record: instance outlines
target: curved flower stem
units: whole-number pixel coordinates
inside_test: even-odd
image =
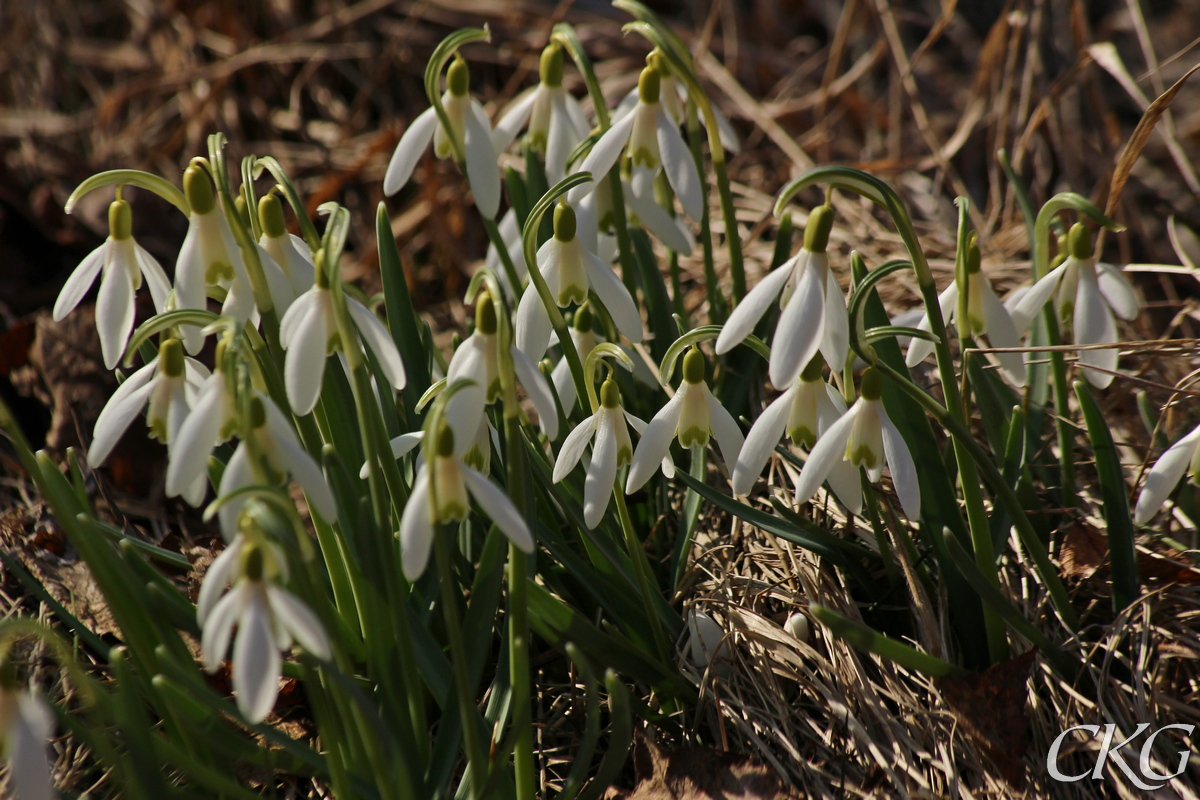
[[[118,169],[99,173],[85,180],[73,191],[64,205],[64,212],[70,215],[80,199],[92,190],[106,186],[115,185],[119,188],[125,185],[138,186],[154,193],[171,203],[186,216],[190,216],[190,207],[184,194],[179,188],[159,176],[138,170],[126,169]]]
[[[643,602],[647,611],[658,657],[669,663],[671,655],[657,615],[654,610],[661,604],[654,599],[656,586],[652,578],[652,571],[642,543],[634,529],[625,499],[623,480],[619,475],[614,486],[613,493],[626,546],[633,564]]]

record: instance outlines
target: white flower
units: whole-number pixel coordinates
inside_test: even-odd
[[[409,499],[404,509],[400,524],[403,572],[409,581],[416,581],[424,571],[438,525],[466,519],[469,511],[468,492],[511,542],[526,553],[533,553],[533,540],[528,525],[504,492],[484,475],[464,463],[456,447],[454,430],[448,424],[437,433],[431,460],[420,467]]]
[[[704,379],[705,364],[703,355],[694,348],[683,357],[683,380],[672,399],[659,411],[646,427],[633,458],[626,485],[626,493],[632,493],[642,487],[668,455],[672,439],[678,437],[680,444],[686,448],[694,445],[705,446],[714,435],[727,465],[736,464],[743,442],[743,436],[732,416],[712,394]]]
[[[725,633],[721,626],[706,612],[692,607],[688,612],[686,619],[688,660],[695,667],[704,671],[718,655],[728,658],[730,654],[727,646],[724,642]],[[726,672],[728,667],[722,668],[722,664],[717,664],[718,673]]]
[[[560,45],[553,43],[543,50],[540,62],[540,81],[538,86],[526,94],[503,115],[492,135],[492,142],[496,152],[501,153],[508,148],[528,120],[530,146],[544,155],[548,183],[553,186],[565,178],[567,158],[577,145],[588,135],[590,128],[579,102],[562,87],[563,67],[563,53]]]
[[[811,450],[816,443],[846,411],[845,399],[836,390],[825,382],[821,375],[822,360],[814,358],[790,388],[763,411],[749,431],[733,472],[731,484],[734,494],[748,495],[775,447],[786,432],[795,445]],[[833,464],[828,476],[829,483],[840,501],[853,513],[860,513],[862,506],[862,496],[857,467],[846,460]]]
[[[201,647],[205,669],[211,673],[218,669],[229,647],[235,624],[238,630],[233,652],[232,676],[239,709],[251,724],[261,722],[275,705],[281,673],[280,650],[288,650],[294,641],[318,659],[325,660],[331,658],[331,646],[327,635],[317,616],[299,599],[276,584],[286,562],[276,546],[250,541],[240,534],[208,568],[198,599],[197,615],[202,631]],[[221,592],[232,579],[233,588],[221,598]]]
[[[304,491],[310,506],[324,519],[331,522],[338,518],[334,499],[319,465],[301,445],[290,423],[273,401],[257,394],[250,399],[249,437],[254,441],[251,447],[244,438],[239,444],[226,466],[217,492],[223,497],[244,486],[255,484],[281,484],[290,473]],[[223,504],[218,512],[225,530],[232,530],[238,514],[247,500],[238,499]],[[207,461],[194,458],[186,469],[203,469]],[[186,473],[178,479],[185,486],[190,478],[190,473]],[[196,443],[202,443],[205,430],[196,434]]]
[[[608,311],[619,330],[634,343],[642,341],[642,322],[636,305],[628,290],[611,268],[592,253],[583,248],[575,234],[576,222],[575,212],[570,205],[563,203],[554,208],[554,235],[543,244],[537,255],[538,266],[559,307],[566,307],[573,303],[585,303],[589,289],[593,290]],[[548,347],[552,328],[546,308],[532,281],[522,296],[514,321],[515,342],[517,347],[532,359],[540,359]]]
[[[810,213],[803,246],[798,254],[771,273],[746,295],[727,320],[716,344],[716,354],[725,354],[749,335],[775,298],[779,296],[781,312],[771,344],[768,376],[776,389],[790,385],[819,350],[832,369],[839,370],[845,365],[849,346],[848,321],[844,298],[836,279],[829,270],[826,248],[834,212],[827,206],[819,206]]]
[[[1097,264],[1090,235],[1082,224],[1076,222],[1068,233],[1068,256],[1060,266],[1051,271],[1022,294],[1012,311],[1012,316],[1019,332],[1027,330],[1038,312],[1054,295],[1061,325],[1073,327],[1073,340],[1076,345],[1118,343],[1114,313],[1126,321],[1137,317],[1139,304],[1132,285],[1126,276],[1110,264]],[[1098,388],[1105,388],[1112,382],[1119,358],[1119,350],[1115,349],[1079,350],[1078,360],[1088,381]]]
[[[590,308],[585,304],[576,311],[572,326],[568,331],[582,363],[586,363],[587,357],[602,339],[593,328],[594,320]],[[567,359],[562,357],[551,373],[551,380],[563,409],[568,412],[574,407],[577,397],[576,386]]]
[[[623,152],[627,152],[635,171],[640,167],[654,173],[661,167],[688,217],[696,221],[702,217],[703,205],[700,178],[690,151],[682,138],[674,121],[670,119],[660,102],[660,74],[653,66],[647,66],[639,78],[639,103],[632,112],[612,125],[600,138],[580,166],[581,171],[589,172],[598,179],[608,174]],[[594,182],[573,188],[567,197],[575,204],[597,186]]]
[[[824,432],[812,449],[799,477],[796,488],[796,504],[806,503],[826,479],[834,467],[844,461],[865,468],[871,482],[880,480],[885,463],[890,469],[895,488],[906,516],[912,521],[920,518],[920,494],[915,464],[904,440],[888,416],[881,401],[882,377],[873,369],[868,369],[862,379],[860,397],[847,412]]]
[[[199,386],[209,375],[208,369],[194,359],[185,356],[178,339],[168,339],[161,344],[159,354],[147,364],[136,371],[121,384],[100,413],[94,429],[93,440],[88,452],[88,464],[93,467],[101,465],[143,406],[147,406],[146,421],[152,437],[168,445],[174,440],[188,413]]]
[[[571,431],[564,441],[554,468],[552,482],[557,483],[564,479],[580,460],[589,441],[593,441],[592,456],[587,471],[584,490],[584,520],[589,529],[594,529],[602,518],[613,492],[618,469],[632,460],[633,450],[627,427],[627,422],[641,432],[647,424],[621,408],[618,386],[610,377],[601,385],[601,407]],[[664,466],[664,470],[674,469],[670,466]]]
[[[684,84],[680,83],[662,62],[660,54],[652,54],[660,74],[660,101],[669,117],[678,125],[682,125],[686,120],[685,102],[687,98],[687,90]],[[737,135],[728,119],[714,104],[712,110],[717,124],[719,137],[723,147],[733,153],[739,153],[740,147]],[[635,86],[621,101],[613,113],[613,120],[617,121],[633,111],[638,101],[638,91]],[[699,121],[707,127],[707,119],[704,114],[698,114]]]
[[[1200,485],[1200,425],[1163,453],[1148,474],[1135,508],[1134,519],[1137,524],[1142,525],[1146,524],[1166,501],[1185,473],[1189,474],[1191,484]]]
[[[317,282],[290,307],[280,322],[280,345],[286,349],[284,380],[288,398],[296,415],[303,415],[312,411],[319,397],[324,373],[324,361],[327,355],[346,346],[341,340],[334,314],[333,300],[323,268],[317,268]],[[345,301],[350,318],[359,335],[375,355],[384,374],[394,389],[404,389],[406,378],[403,363],[389,331],[370,310],[353,298],[346,296]]]
[[[102,245],[90,253],[71,274],[61,290],[53,310],[53,320],[60,321],[76,307],[100,274],[101,283],[95,310],[95,318],[106,369],[114,369],[120,361],[134,324],[136,290],[141,286],[144,275],[156,311],[161,313],[165,308],[167,297],[172,287],[158,262],[132,238],[132,217],[129,205],[123,200],[115,200],[109,207],[110,235]]]
[[[8,789],[11,800],[53,800],[56,796],[51,783],[50,764],[47,758],[46,746],[53,729],[53,715],[43,699],[27,691],[18,691],[11,687],[0,685],[0,758],[7,762],[9,769]]]
[[[972,245],[967,252],[968,297],[967,302],[968,319],[965,326],[958,320],[967,335],[975,336],[986,335],[989,346],[996,348],[1015,348],[1020,346],[1020,335],[1009,311],[997,297],[988,278],[981,272],[979,250]],[[1028,380],[1023,354],[1015,352],[993,354],[1009,381],[1018,386],[1024,386]],[[947,325],[957,318],[957,310],[960,291],[958,281],[953,281],[939,296],[939,305],[943,319]],[[934,351],[934,342],[913,338],[907,352],[906,365],[914,367]],[[927,332],[932,329],[928,314],[923,314],[916,328]]]
[[[447,369],[447,386],[464,379],[472,382],[449,399],[448,420],[460,442],[477,437],[479,422],[486,405],[499,397],[501,389],[496,313],[490,296],[484,295],[476,304],[476,330],[456,350]],[[526,390],[537,412],[542,430],[551,439],[557,438],[558,429],[557,408],[548,383],[533,361],[514,345],[510,350],[516,379]]]
[[[784,625],[784,630],[795,639],[803,643],[807,643],[809,639],[811,630],[807,616],[801,612],[795,612],[789,616]]]
[[[465,60],[457,56],[447,72],[447,91],[442,95],[442,104],[451,124],[453,140],[462,143],[466,158],[465,172],[479,211],[488,219],[494,219],[498,210],[501,192],[497,153],[492,143],[490,125],[482,106],[468,94],[469,70]],[[435,109],[431,107],[418,116],[401,137],[387,169],[383,186],[385,195],[391,196],[400,190],[409,180],[417,162],[432,140],[436,157],[443,159],[454,154],[454,149],[447,133],[440,124]]]
[[[260,252],[265,251],[274,267],[278,267],[278,276],[283,278],[287,291],[275,285],[276,276],[272,271],[266,275],[279,315],[283,315],[295,298],[301,296],[314,285],[314,266],[308,246],[303,240],[287,232],[281,202],[273,192],[260,198],[258,212],[263,233],[259,240]]]
[[[256,312],[253,293],[242,255],[236,244],[229,224],[216,202],[211,181],[199,166],[191,165],[184,171],[183,186],[191,209],[188,229],[176,263],[175,278],[175,304],[178,309],[205,309],[208,287],[218,287],[227,291],[221,313],[244,323]],[[184,326],[183,339],[189,353],[196,354],[203,344],[203,336],[196,326]]]

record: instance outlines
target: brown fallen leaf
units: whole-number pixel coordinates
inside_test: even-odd
[[[961,678],[951,677],[936,679],[935,684],[963,730],[986,751],[1003,777],[1013,787],[1020,788],[1026,780],[1021,760],[1029,744],[1029,722],[1026,712],[1026,703],[1029,693],[1027,684],[1036,649],[1030,649],[1020,656],[992,666],[980,673]]]
[[[1106,537],[1100,531],[1081,525],[1075,525],[1064,537],[1060,557],[1064,577],[1084,580],[1088,578],[1109,565],[1109,545]],[[1152,579],[1189,585],[1200,584],[1200,570],[1190,565],[1173,559],[1164,554],[1150,551],[1138,546],[1137,559],[1138,574],[1142,580]]]
[[[606,800],[798,800],[799,796],[772,770],[744,756],[703,747],[685,747],[666,752],[640,733],[634,740],[633,757],[638,783],[632,791],[624,791],[611,786],[604,796]]]

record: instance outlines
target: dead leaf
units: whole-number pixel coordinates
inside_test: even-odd
[[[611,786],[605,795],[605,800],[799,800],[797,796],[774,771],[744,756],[702,747],[685,747],[666,752],[640,733],[634,740],[633,759],[639,782],[633,790],[626,792]]]
[[[935,684],[963,730],[985,750],[1007,782],[1015,788],[1024,784],[1024,770],[1021,760],[1029,745],[1029,721],[1025,709],[1029,692],[1027,684],[1036,649],[1031,649],[1020,656],[992,666],[983,672],[962,678],[950,677],[935,680]]]
[[[1063,576],[1067,578],[1087,579],[1108,562],[1108,543],[1102,535],[1093,529],[1082,525],[1075,525],[1066,534],[1063,541],[1060,554]]]

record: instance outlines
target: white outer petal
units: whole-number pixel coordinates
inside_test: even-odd
[[[478,102],[472,99],[469,113],[464,115],[466,162],[466,169],[468,181],[475,198],[476,205],[485,218],[494,219],[499,209],[501,185],[497,154],[492,144],[490,127],[486,115]]]
[[[939,296],[938,302],[944,324],[948,325],[952,319],[956,306],[959,291],[957,281],[952,281]],[[906,355],[906,365],[911,368],[916,366],[935,350],[935,344],[929,341],[913,338]],[[931,323],[927,313],[922,315],[916,327],[927,332],[931,331]]]
[[[110,246],[111,237],[86,256],[70,275],[62,288],[53,308],[53,319],[58,322],[73,310],[86,294],[105,265],[107,252]]]
[[[881,404],[879,410],[885,457],[891,472],[893,483],[905,514],[912,521],[920,520],[920,491],[917,470],[909,450],[900,433]]]
[[[552,325],[540,295],[531,281],[522,294],[513,323],[515,343],[516,347],[532,359],[541,359],[549,346]]]
[[[220,430],[224,408],[225,379],[221,373],[215,373],[207,379],[184,423],[171,442],[165,490],[168,497],[181,494],[195,483],[206,472],[208,459],[215,445]]]
[[[845,365],[849,349],[849,322],[845,298],[834,274],[828,267],[826,253],[814,253],[810,258],[809,269],[813,269],[818,260],[824,261],[825,284],[824,303],[824,328],[819,349],[831,368],[840,371]]]
[[[552,482],[557,483],[564,479],[574,468],[583,454],[587,444],[595,433],[599,420],[599,412],[588,417],[571,431],[564,440],[554,466]]]
[[[310,306],[318,300],[318,290],[311,289],[298,297],[282,316],[280,320],[279,338],[281,346],[286,350],[291,346],[291,341],[300,325],[310,310]]]
[[[261,722],[273,708],[277,696],[281,667],[280,655],[276,643],[264,591],[259,587],[247,586],[248,599],[239,620],[238,632],[234,645],[232,669],[238,708],[251,724]]]
[[[1033,320],[1043,307],[1052,297],[1066,271],[1066,263],[1064,262],[1022,293],[1020,299],[1011,310],[1011,315],[1018,333],[1023,335],[1029,328]]]
[[[255,243],[264,275],[267,282],[272,303],[278,315],[283,316],[297,298],[297,294],[292,284],[284,270],[270,253],[260,244]]]
[[[565,176],[567,158],[579,141],[574,124],[568,116],[565,99],[565,92],[559,92],[552,95],[549,131],[545,159],[548,182],[552,186],[561,181]]]
[[[546,379],[529,357],[515,347],[511,349],[516,376],[530,398],[539,416],[539,423],[544,433],[551,439],[557,438],[558,429],[558,419],[557,406]]]
[[[597,433],[590,465],[586,475],[584,491],[584,521],[589,530],[594,529],[603,517],[614,490],[617,471],[618,444],[614,427],[617,422],[625,425],[619,408],[602,410],[597,416],[604,415],[597,427]]]
[[[862,406],[863,401],[859,400],[821,436],[810,452],[807,460],[800,473],[796,488],[796,504],[802,504],[810,500],[836,464],[845,460],[845,452],[852,429],[854,420]]]
[[[406,376],[403,362],[391,334],[383,323],[367,308],[352,298],[347,298],[347,307],[360,335],[375,355],[385,376],[394,389],[401,390],[406,386]]]
[[[540,92],[545,91],[544,87],[540,84],[526,92],[514,102],[502,116],[492,132],[491,139],[494,150],[498,154],[503,153],[513,142],[530,117],[533,106]]]
[[[228,649],[234,627],[242,610],[244,592],[246,588],[244,583],[239,583],[215,604],[202,625],[201,650],[203,667],[210,673],[215,672],[220,666]]]
[[[734,468],[732,478],[732,489],[735,495],[748,495],[764,466],[785,432],[793,401],[798,390],[798,386],[794,386],[770,404],[757,418],[751,428],[744,442]]]
[[[1074,316],[1074,336],[1076,345],[1091,344],[1117,343],[1117,332],[1113,315],[1100,291],[1095,273],[1089,269],[1080,269]],[[1105,388],[1113,381],[1113,375],[1108,373],[1117,369],[1119,352],[1116,348],[1096,350],[1080,350],[1078,354],[1079,364],[1084,367],[1083,374],[1090,383],[1098,388]],[[1110,372],[1102,372],[1086,369],[1088,365],[1097,367]]]
[[[1015,348],[1020,346],[1020,338],[1009,312],[999,300],[989,284],[982,276],[977,276],[977,280],[983,280],[982,293],[984,321],[989,345],[996,348]],[[1018,352],[993,354],[1009,381],[1016,386],[1024,386],[1027,381],[1027,373],[1023,354]]]
[[[323,378],[329,332],[326,327],[326,318],[322,302],[314,301],[302,320],[298,322],[285,356],[285,388],[294,413],[300,416],[310,413],[315,406],[319,397]]]
[[[771,345],[771,354],[769,362],[769,374],[772,384],[777,388],[788,386],[793,382],[819,349],[825,324],[825,305],[824,290],[816,270],[806,267],[800,277],[794,292],[781,313]]]
[[[747,294],[730,315],[717,339],[715,353],[722,355],[744,341],[782,291],[790,276],[798,256],[790,259],[765,277]]]
[[[52,800],[57,796],[52,787],[50,769],[46,751],[52,718],[51,713],[41,698],[23,692],[17,696],[18,710],[8,733],[7,759],[10,766],[9,787],[15,800]]]
[[[1139,315],[1139,304],[1133,284],[1123,272],[1109,263],[1097,262],[1099,287],[1100,291],[1115,314],[1123,320],[1132,321]]]
[[[402,554],[402,566],[405,577],[410,582],[416,581],[424,572],[436,532],[432,520],[432,504],[427,466],[422,466],[414,483],[410,497],[403,511],[399,530]]]
[[[1137,524],[1144,525],[1157,513],[1188,469],[1196,449],[1200,444],[1200,425],[1163,453],[1148,474],[1138,499],[1133,517]]]
[[[843,460],[832,465],[826,478],[828,485],[840,502],[853,514],[860,514],[863,506],[863,499],[859,468],[855,467],[851,462]]]
[[[678,391],[671,399],[655,416],[646,427],[636,448],[631,462],[626,485],[626,494],[637,491],[647,482],[661,462],[669,455],[671,442],[674,438],[681,410],[684,392]]]
[[[324,628],[316,614],[306,605],[291,593],[279,587],[267,584],[267,593],[277,621],[305,651],[322,660],[328,660],[331,656],[331,646]]]
[[[705,402],[707,406],[710,425],[727,466],[732,468],[737,462],[744,442],[744,437],[740,429],[730,413],[712,394],[707,385],[702,383]]]
[[[643,340],[642,320],[637,307],[627,288],[611,268],[592,253],[580,248],[580,254],[592,289],[600,299],[611,316],[619,331],[635,344]]]
[[[171,290],[171,285],[158,261],[147,251],[135,242],[135,248],[139,267],[149,289],[155,309],[160,313],[164,310],[167,297]]]
[[[482,509],[509,539],[515,545],[525,553],[532,553],[534,548],[533,540],[528,525],[506,494],[486,477],[470,467],[463,465],[461,474],[468,490]]]
[[[252,468],[248,456],[248,450],[244,443],[239,443],[228,463],[222,475],[217,494],[223,496],[252,483],[254,479]],[[223,534],[227,540],[232,541],[238,536],[237,525],[238,514],[247,501],[241,499],[223,504],[217,513]]]
[[[593,176],[593,181],[576,187],[568,193],[568,202],[574,205],[583,197],[593,191],[599,181],[608,175],[628,142],[635,116],[631,114],[615,123],[597,141],[588,155],[580,165],[578,171],[590,172]]]
[[[656,117],[657,138],[664,171],[670,184],[688,217],[696,222],[703,216],[703,200],[701,183],[692,154],[683,140],[675,123],[671,121],[660,103]]]
[[[694,240],[687,231],[678,224],[678,220],[664,209],[654,200],[653,195],[638,194],[631,186],[625,194],[627,203],[644,228],[650,232],[667,247],[683,255],[690,255],[694,248]]]
[[[115,392],[97,418],[92,441],[88,453],[88,465],[94,468],[103,463],[135,417],[145,404],[154,385],[152,380],[157,363],[155,359],[131,375]]]
[[[435,110],[431,107],[415,118],[405,131],[397,145],[386,172],[383,184],[384,195],[390,196],[399,191],[408,181],[417,163],[429,144],[439,123]]]
[[[275,443],[286,460],[287,467],[296,481],[303,489],[311,507],[316,511],[329,523],[337,520],[336,504],[319,465],[304,449],[294,442],[287,439],[276,439]]]
[[[107,369],[112,370],[119,364],[133,327],[135,308],[135,292],[129,266],[119,262],[116,257],[119,251],[115,246],[109,249],[109,258],[104,270],[96,303],[95,316],[104,361]]]
[[[245,544],[245,539],[239,535],[233,543],[224,549],[210,565],[205,574],[197,599],[197,620],[201,628],[205,627],[216,604],[240,563],[240,556]]]

